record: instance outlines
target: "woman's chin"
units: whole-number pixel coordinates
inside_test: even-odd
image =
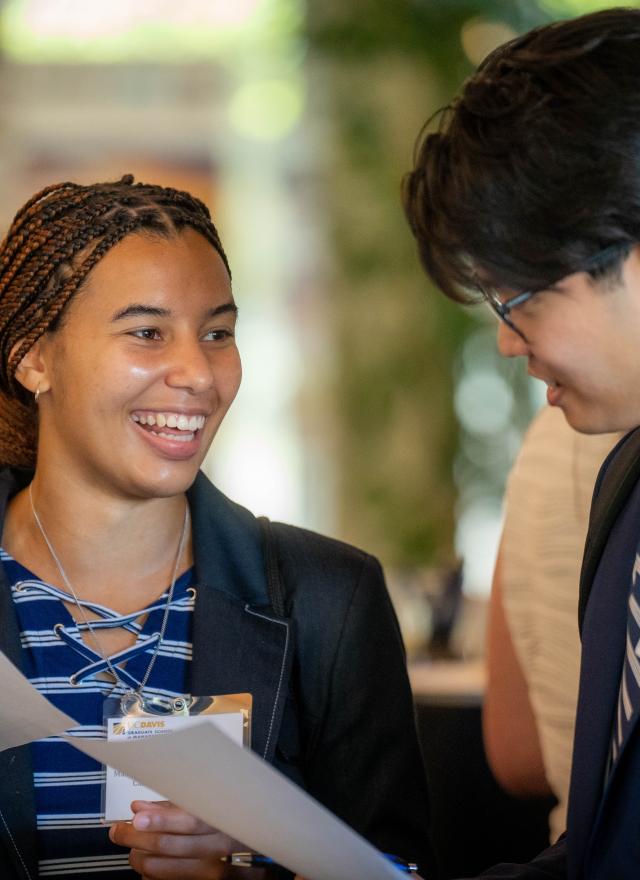
[[[148,469],[140,470],[132,474],[127,487],[121,485],[131,496],[139,498],[167,498],[184,494],[194,483],[201,465],[201,458],[182,462],[172,462],[170,466],[164,466]]]

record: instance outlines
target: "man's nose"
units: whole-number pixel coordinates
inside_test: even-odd
[[[526,356],[529,351],[529,346],[527,340],[520,332],[503,321],[500,321],[497,331],[497,345],[499,353],[504,357],[509,357]]]

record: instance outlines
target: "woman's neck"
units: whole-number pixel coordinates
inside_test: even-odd
[[[186,498],[183,494],[167,498],[133,499],[111,496],[84,486],[76,487],[37,471],[31,487],[33,504],[44,531],[77,595],[108,605],[122,613],[137,610],[162,593],[171,582],[186,511]],[[2,540],[4,549],[38,576],[64,589],[65,583],[35,518],[28,488],[14,497],[9,504]],[[190,533],[186,537],[178,574],[190,566],[193,560]]]

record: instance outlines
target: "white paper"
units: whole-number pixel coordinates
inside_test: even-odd
[[[135,716],[120,718],[113,717],[107,720],[107,741],[116,743],[120,737],[123,741],[136,741],[188,728],[201,721],[211,724],[222,730],[234,741],[242,747],[244,730],[244,715],[242,711],[225,713],[185,716],[166,716],[154,719]],[[131,819],[133,815],[129,805],[134,800],[142,800],[153,801],[162,800],[164,796],[117,769],[107,765],[106,770],[103,809],[105,823]]]
[[[237,745],[223,732],[203,721],[186,730],[152,738],[142,742],[113,743],[65,736],[70,745],[136,779],[199,818],[253,849],[271,857],[291,870],[313,880],[398,880],[398,870],[361,837],[255,754]],[[2,684],[2,707],[0,711],[0,750],[51,735],[58,735],[77,724],[40,695],[4,655],[0,653],[0,680]]]
[[[55,707],[33,687],[4,654],[0,652],[1,707],[0,712],[0,751],[52,735],[56,735],[67,729],[77,727],[76,722]]]

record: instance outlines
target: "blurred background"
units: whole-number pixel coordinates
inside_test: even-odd
[[[4,230],[20,204],[41,186],[64,179],[87,182],[134,173],[137,178],[188,189],[210,204],[231,260],[241,316],[239,338],[246,373],[242,392],[206,462],[220,488],[254,511],[313,528],[367,548],[384,562],[411,656],[425,655],[432,639],[442,649],[461,582],[465,600],[457,622],[463,633],[449,651],[473,657],[482,646],[482,613],[496,550],[504,481],[524,428],[542,400],[543,386],[528,381],[520,364],[500,361],[495,351],[493,319],[483,310],[462,311],[431,290],[421,272],[399,203],[399,179],[410,168],[415,137],[428,117],[447,102],[473,68],[495,45],[540,22],[613,4],[576,0],[180,0],[1,0],[0,5],[0,225]]]
[[[422,719],[426,755],[451,738],[451,721],[428,707],[449,704],[474,713],[454,717],[471,731],[464,748],[478,760],[463,772],[472,803],[489,790],[479,734],[485,608],[500,529],[503,484],[528,422],[544,400],[544,386],[527,378],[522,364],[499,359],[495,347],[495,322],[487,309],[461,309],[431,289],[420,268],[399,201],[400,179],[411,167],[415,140],[425,121],[451,98],[475,66],[496,45],[537,24],[616,5],[588,0],[103,0],[0,0],[0,226],[4,231],[18,207],[41,186],[67,179],[84,182],[117,178],[131,171],[138,179],[188,189],[209,204],[230,258],[240,316],[238,337],[244,364],[244,385],[205,465],[222,490],[255,512],[309,527],[364,547],[383,560],[413,666],[414,687],[430,694]],[[441,859],[450,876],[479,869],[498,857],[509,857],[503,841],[517,842],[512,805],[505,801],[491,813],[493,826],[502,830],[499,852],[487,849],[488,830],[470,822],[467,850],[474,858],[462,862],[459,802],[453,806],[458,822],[447,852],[447,823],[434,807]],[[462,660],[463,676],[421,679],[425,664],[433,671],[437,657]],[[542,814],[519,813],[517,819],[545,843],[547,803]],[[446,779],[431,778],[435,805],[456,782],[449,765]],[[530,836],[512,858],[529,856],[539,844]]]

